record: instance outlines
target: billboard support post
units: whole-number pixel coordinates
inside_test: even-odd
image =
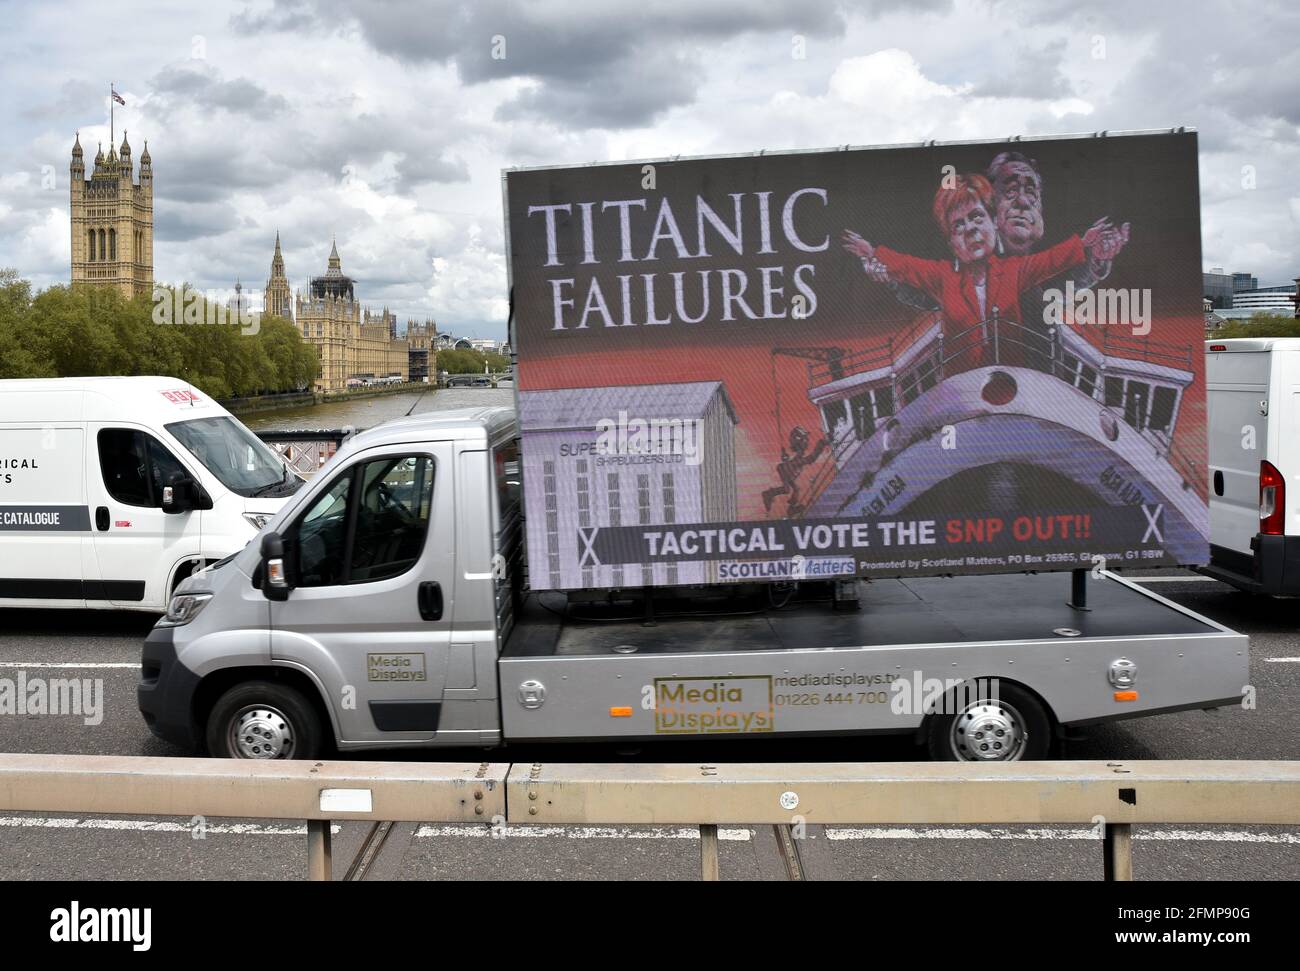
[[[1087,583],[1088,571],[1085,567],[1072,570],[1071,577],[1071,595],[1070,606],[1076,610],[1085,611],[1091,610],[1087,605]]]

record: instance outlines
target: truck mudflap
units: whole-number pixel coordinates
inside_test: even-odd
[[[1239,703],[1248,680],[1248,639],[1110,573],[1089,582],[1091,611],[1079,611],[1068,605],[1069,575],[891,581],[869,585],[861,613],[849,619],[787,616],[665,620],[653,627],[610,625],[590,630],[577,623],[558,633],[551,650],[539,650],[535,640],[515,653],[508,648],[500,663],[503,729],[508,739],[659,738],[677,736],[912,732],[930,712],[954,713],[980,699],[996,698],[1000,684],[1015,683],[1038,695],[1061,726]],[[1006,638],[988,635],[1001,626]],[[951,639],[934,638],[946,629]]]

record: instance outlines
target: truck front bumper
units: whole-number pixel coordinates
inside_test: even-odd
[[[194,700],[200,679],[177,659],[174,643],[174,627],[155,627],[147,637],[142,652],[141,679],[137,688],[137,704],[146,724],[154,735],[174,744],[191,749],[198,748],[199,740],[194,717]]]

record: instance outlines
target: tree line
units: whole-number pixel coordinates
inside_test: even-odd
[[[505,356],[494,352],[483,352],[472,349],[444,349],[437,352],[436,369],[451,374],[485,374],[485,367],[492,372],[503,372],[510,362]]]
[[[1212,339],[1246,338],[1267,338],[1300,337],[1300,319],[1260,312],[1247,319],[1229,321],[1214,331]]]
[[[303,340],[294,324],[274,315],[261,315],[256,327],[241,327],[234,314],[204,301],[197,319],[225,321],[228,316],[234,323],[155,323],[155,301],[142,297],[128,300],[111,288],[55,286],[38,293],[13,270],[0,269],[0,378],[66,377],[108,375],[164,375],[183,379],[215,399],[309,389],[320,370],[316,349]],[[157,287],[156,294],[174,300],[171,288]]]

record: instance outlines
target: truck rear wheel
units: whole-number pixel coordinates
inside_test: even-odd
[[[253,759],[314,759],[320,755],[323,745],[323,733],[321,720],[314,706],[301,692],[291,687],[267,681],[250,681],[231,688],[222,695],[213,707],[207,721],[206,740],[208,751],[213,757]]]
[[[1044,706],[1025,689],[1009,685],[999,685],[996,692],[988,697],[981,696],[967,703],[956,713],[934,714],[928,719],[927,744],[930,757],[936,761],[971,761],[975,762],[1041,760],[1049,756],[1051,745],[1051,720]]]

